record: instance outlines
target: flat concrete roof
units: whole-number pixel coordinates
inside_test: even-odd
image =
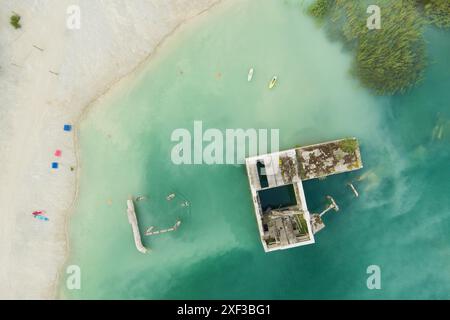
[[[347,138],[308,146],[300,147],[273,153],[246,158],[246,166],[257,222],[265,252],[289,248],[315,243],[310,214],[307,207],[302,181],[357,170],[363,167],[360,153],[359,144],[356,138]],[[296,198],[296,205],[280,211],[275,209],[268,212],[263,212],[258,191],[279,187],[293,184]],[[308,230],[308,236],[298,237],[298,219],[291,219],[293,211],[305,219]],[[261,185],[261,174],[267,179],[268,186]],[[265,215],[270,215],[270,223],[264,224]],[[258,172],[258,162],[263,163],[259,171],[265,172]],[[268,232],[265,228],[271,228]],[[272,243],[266,239],[273,240]]]

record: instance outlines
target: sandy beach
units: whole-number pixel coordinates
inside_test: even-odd
[[[87,107],[114,84],[150,57],[159,44],[181,24],[213,6],[219,0],[143,0],[130,2],[125,0],[94,1],[90,0],[49,0],[43,1],[20,0],[1,2],[0,33],[0,137],[0,219],[0,299],[50,299],[56,297],[58,277],[68,253],[66,230],[67,219],[76,200],[78,167],[75,145],[75,137],[78,120]],[[81,10],[81,29],[71,31],[66,27],[67,9],[70,5],[78,5]],[[21,15],[22,29],[15,30],[8,23],[12,11]],[[32,211],[44,210],[49,218],[48,222],[33,219]],[[73,131],[63,131],[64,124],[74,125]],[[58,169],[52,169],[51,164],[56,161],[60,164]],[[54,156],[56,150],[61,150],[61,157]]]

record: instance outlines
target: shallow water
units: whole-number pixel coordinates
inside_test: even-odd
[[[68,263],[80,265],[82,272],[82,290],[66,291],[61,280],[61,294],[69,298],[414,298],[449,298],[450,286],[450,203],[447,196],[450,184],[449,107],[450,33],[429,28],[426,33],[430,62],[424,83],[407,94],[390,98],[374,96],[349,75],[350,57],[304,14],[296,1],[260,1],[252,0],[223,5],[188,25],[167,41],[141,73],[102,99],[83,122],[81,130],[81,190],[77,208],[71,219],[71,256]],[[337,213],[329,212],[325,218],[326,228],[317,235],[315,245],[265,254],[260,243],[244,167],[229,165],[174,165],[171,161],[171,133],[178,128],[192,129],[194,120],[202,120],[204,128],[279,128],[281,149],[355,135],[362,144],[363,170],[304,184],[310,210],[315,213],[323,208],[325,195],[333,195],[342,209]],[[183,221],[179,231],[143,239],[153,252],[144,256],[135,249],[125,210],[125,201],[129,195],[149,195],[149,200],[136,203],[142,232],[146,226],[170,227],[178,217]],[[382,274],[382,290],[368,290],[366,269],[369,265],[380,265]],[[280,78],[274,90],[267,90],[267,83],[275,73]],[[361,196],[356,200],[346,184],[353,180]],[[247,83],[247,71],[252,66],[255,70],[253,82]],[[432,135],[435,126],[442,127],[440,140]],[[165,196],[173,191],[178,195],[173,202],[166,201]],[[188,210],[179,205],[184,198],[193,204]]]

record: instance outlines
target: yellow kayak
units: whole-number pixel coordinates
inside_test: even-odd
[[[277,81],[277,76],[274,76],[270,82],[269,85],[269,89],[272,89],[275,85]]]

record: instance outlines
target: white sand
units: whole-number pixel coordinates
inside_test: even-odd
[[[0,135],[0,299],[45,299],[57,297],[57,279],[67,256],[66,221],[75,200],[77,172],[71,172],[70,166],[77,166],[74,147],[74,133],[65,133],[62,126],[66,123],[76,123],[84,109],[100,95],[149,56],[161,41],[181,23],[211,7],[218,0],[39,0],[0,1]],[[73,31],[66,28],[67,6],[77,3],[81,8],[81,29]],[[14,30],[9,24],[9,15],[13,10],[22,16],[22,29]],[[55,171],[50,169],[51,162],[55,160],[53,154],[56,149],[62,149],[61,168]],[[51,221],[44,222],[34,219],[31,214],[34,210],[46,210]],[[40,47],[45,51],[36,50],[33,45]],[[59,73],[58,77],[49,70]]]

